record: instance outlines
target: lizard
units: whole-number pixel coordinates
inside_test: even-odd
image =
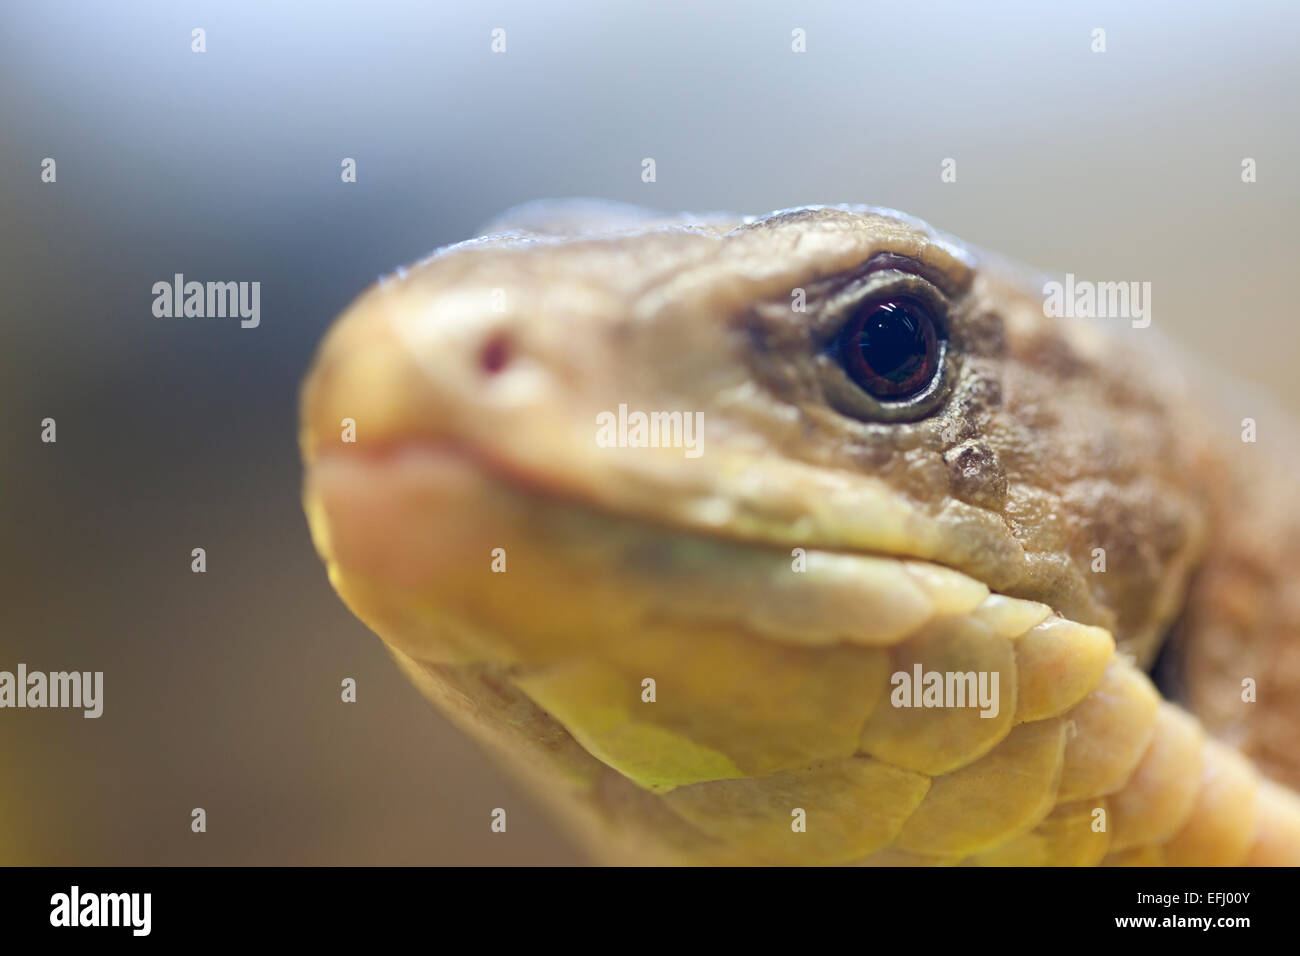
[[[1285,474],[1234,448],[1200,410],[1198,382],[1142,334],[1119,339],[1100,323],[1049,317],[1034,274],[896,211],[866,206],[806,206],[761,216],[665,215],[616,203],[535,202],[369,287],[327,332],[300,393],[300,437],[307,522],[334,589],[433,704],[525,780],[598,862],[730,865],[1291,865],[1300,861],[1300,760],[1290,738],[1300,721],[1300,593],[1287,574],[1300,552]],[[656,416],[665,440],[598,441],[599,424],[630,409]],[[697,454],[686,454],[676,413],[701,424]],[[1151,678],[1157,658],[1177,678],[1164,693]]]

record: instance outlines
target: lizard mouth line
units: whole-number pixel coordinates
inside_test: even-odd
[[[329,481],[337,476],[329,473],[340,470],[342,479],[385,480],[385,469],[401,471],[408,480],[436,483],[440,480],[470,477],[498,487],[539,507],[560,507],[584,510],[593,518],[634,524],[666,534],[757,549],[783,550],[796,547],[832,554],[886,560],[918,561],[942,567],[978,580],[965,571],[944,563],[941,559],[902,552],[851,548],[805,540],[748,534],[719,525],[667,520],[632,509],[621,509],[582,496],[571,483],[558,476],[549,476],[468,442],[438,437],[410,437],[385,440],[345,450],[332,448],[309,460],[305,468],[308,486],[318,479]]]

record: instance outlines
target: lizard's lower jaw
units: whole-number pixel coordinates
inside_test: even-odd
[[[912,750],[927,771],[937,772],[1002,738],[1018,715],[1015,651],[1007,635],[1042,625],[1050,610],[1042,605],[991,596],[983,585],[948,569],[894,558],[753,545],[620,517],[523,486],[461,450],[445,445],[413,443],[380,456],[339,450],[318,458],[308,469],[305,498],[316,545],[329,565],[332,582],[353,611],[404,656],[436,664],[486,663],[508,669],[515,683],[563,724],[594,755],[646,787],[668,788],[699,781],[766,774],[858,753],[866,732],[882,754]],[[893,671],[911,668],[915,654],[925,655],[925,668],[995,671],[1003,678],[983,717],[972,709],[922,726],[898,727],[886,700]],[[1098,677],[1114,646],[1106,632],[1059,622],[1067,631],[1056,635],[1073,671],[1045,674],[1057,694],[1083,693]],[[951,626],[929,643],[910,639],[937,621]]]

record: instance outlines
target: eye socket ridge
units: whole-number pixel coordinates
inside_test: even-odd
[[[895,265],[887,268],[877,267],[827,289],[810,294],[810,299],[815,298],[821,301],[812,319],[815,340],[827,345],[837,337],[845,324],[857,311],[871,303],[881,303],[895,297],[915,299],[929,310],[941,338],[948,337],[948,316],[951,310],[950,298],[940,288],[916,272]]]

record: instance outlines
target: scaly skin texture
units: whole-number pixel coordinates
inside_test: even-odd
[[[1196,416],[1193,393],[1157,351],[1119,345],[1091,325],[1043,316],[1041,285],[897,212],[821,206],[746,220],[714,216],[662,220],[621,206],[528,206],[484,238],[448,248],[366,291],[331,331],[302,392],[306,513],[335,588],[435,704],[536,786],[599,859],[627,862],[953,864],[1227,864],[1300,862],[1300,799],[1255,766],[1294,786],[1296,761],[1277,727],[1296,727],[1288,704],[1242,702],[1240,683],[1290,659],[1271,687],[1296,685],[1296,594],[1265,565],[1240,563],[1252,546],[1232,496],[1242,482],[1232,452]],[[940,305],[949,345],[944,387],[934,408],[903,421],[863,399],[824,352],[850,297],[874,286],[922,291]],[[703,413],[702,451],[598,445],[596,416],[620,408]],[[968,707],[902,708],[891,702],[891,675],[922,670],[999,675],[996,715]],[[1177,619],[1190,698],[1231,746],[1158,692],[1144,672]],[[341,441],[346,418],[355,422],[355,442]]]

